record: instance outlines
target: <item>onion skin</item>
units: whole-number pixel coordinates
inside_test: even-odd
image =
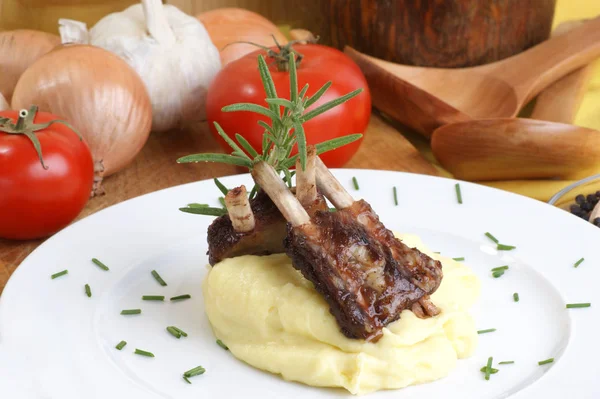
[[[215,46],[219,49],[223,66],[248,54],[257,50],[257,47],[249,44],[233,44],[225,48],[229,44],[238,41],[246,41],[269,47],[275,45],[272,35],[276,35],[274,36],[281,45],[287,43],[287,39],[279,30],[276,25],[261,15],[251,11],[239,8],[221,8],[198,14],[196,17],[203,23],[209,34]]]
[[[95,162],[103,165],[103,171],[97,170],[100,176],[106,177],[122,169],[132,161],[142,148],[149,136],[152,120],[151,104],[146,88],[136,72],[117,56],[100,48],[84,45],[66,45],[61,46],[42,57],[23,73],[16,86],[13,97],[12,105],[14,109],[28,108],[32,104],[38,105],[40,110],[50,112],[63,118],[74,126],[81,134],[88,144]]]
[[[61,44],[60,38],[56,35],[33,30],[15,30],[11,31],[0,32],[0,93],[4,96],[7,101],[11,100],[16,83],[19,78],[24,71],[39,58]]]
[[[9,110],[10,108],[10,106],[1,92],[0,94],[0,111]]]

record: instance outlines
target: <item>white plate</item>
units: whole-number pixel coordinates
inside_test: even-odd
[[[11,278],[0,300],[0,396],[10,398],[45,398],[68,399],[95,398],[314,398],[351,396],[343,390],[314,388],[291,382],[247,366],[217,346],[204,310],[200,283],[206,273],[206,228],[213,218],[182,213],[177,209],[192,201],[217,205],[218,191],[210,180],[152,193],[106,209],[71,226],[44,243],[25,260]],[[449,377],[433,383],[369,395],[374,398],[481,398],[600,398],[598,327],[600,323],[600,307],[566,310],[565,303],[591,302],[600,306],[600,274],[599,229],[549,205],[520,196],[469,183],[461,183],[464,205],[457,204],[454,180],[392,172],[361,170],[336,170],[336,174],[355,197],[367,199],[391,230],[419,234],[430,248],[453,257],[464,257],[484,283],[482,297],[473,311],[479,329],[496,328],[497,332],[481,335],[477,352],[471,359],[461,360]],[[480,370],[490,355],[496,360],[515,360],[486,382]],[[141,295],[155,294],[169,297],[187,292],[194,298],[178,303],[141,301]],[[484,233],[489,231],[504,243],[518,246],[514,251],[498,253]],[[182,372],[201,364],[208,370],[189,385],[182,380]],[[170,324],[189,332],[189,338],[176,340],[164,330]],[[491,278],[490,268],[509,263],[511,269],[500,279]],[[251,183],[248,174],[222,179],[227,186]],[[155,268],[169,284],[166,288],[158,285],[149,272]],[[121,309],[143,308],[140,316],[120,316]],[[132,354],[135,347],[154,352],[155,359]],[[111,268],[107,273],[89,261],[96,256]],[[51,281],[50,274],[67,268],[70,274]],[[398,186],[399,207],[393,204],[392,186]],[[357,176],[361,191],[351,189],[351,176]],[[539,367],[537,361],[554,357],[555,363]],[[122,339],[129,343],[121,352],[113,348]],[[92,299],[83,294],[86,282],[92,287]],[[586,260],[576,269],[572,265],[583,256]],[[520,303],[513,302],[513,292],[520,293]]]

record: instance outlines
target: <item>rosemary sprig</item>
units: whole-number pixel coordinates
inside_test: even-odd
[[[235,134],[235,141],[225,133],[219,124],[215,122],[215,127],[218,133],[232,149],[231,154],[220,154],[206,153],[189,155],[178,159],[177,163],[200,162],[216,162],[245,167],[252,169],[254,163],[262,159],[273,166],[277,172],[285,174],[287,183],[291,184],[289,168],[293,166],[299,156],[301,163],[301,167],[305,169],[307,156],[307,142],[303,124],[304,123],[360,94],[362,89],[355,90],[339,98],[330,101],[306,112],[306,109],[313,105],[325,94],[332,82],[327,83],[313,95],[307,98],[308,84],[299,92],[296,65],[297,52],[291,51],[288,58],[290,79],[290,100],[278,97],[275,84],[263,55],[258,55],[258,67],[266,96],[265,100],[267,107],[251,103],[240,103],[227,106],[222,109],[223,112],[255,112],[270,119],[270,124],[261,121],[257,122],[264,130],[262,146],[261,150],[255,149],[240,134]],[[317,154],[321,154],[351,143],[361,138],[363,134],[353,134],[324,142],[316,145]],[[185,212],[208,214],[207,209],[202,212],[194,212],[189,207],[179,209]],[[292,150],[297,145],[299,154],[291,156]]]

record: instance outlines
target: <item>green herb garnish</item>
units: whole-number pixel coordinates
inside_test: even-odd
[[[216,342],[220,347],[226,350],[230,350],[229,349],[220,339],[217,339]]]
[[[482,334],[494,332],[497,330],[494,328],[489,329],[481,330],[477,331],[477,334]]]
[[[188,334],[179,328],[175,326],[171,326],[171,327],[184,337],[187,337],[188,335]]]
[[[192,384],[190,380],[185,376],[183,376],[183,378],[188,384]]]
[[[127,344],[127,342],[123,340],[121,341],[114,347],[118,350],[122,350]]]
[[[126,310],[122,310],[120,314],[123,315],[132,315],[141,314],[141,309],[124,309]]]
[[[456,258],[451,258],[455,261],[460,261],[458,262],[465,261],[465,258],[463,257],[458,257]]]
[[[64,275],[68,274],[68,270],[64,270],[51,275],[51,279],[55,279]]]
[[[191,298],[191,295],[187,294],[183,294],[185,295],[181,295],[173,297],[170,298],[170,301],[176,301],[180,300],[189,299]]]
[[[485,380],[489,380],[492,368],[493,357],[489,357],[487,363],[487,364],[485,367]]]
[[[491,368],[490,370],[490,374],[495,374],[499,372],[499,370],[494,368]],[[487,366],[483,366],[480,370],[480,371],[485,373],[487,369]]]
[[[201,366],[198,366],[194,368],[189,370],[184,373],[184,376],[189,378],[195,376],[200,375],[205,373],[205,368]]]
[[[109,271],[109,268],[104,264],[96,258],[92,258],[92,260],[90,260],[100,268],[105,271]]]
[[[504,274],[504,270],[497,270],[492,273],[492,275],[494,278],[498,278],[502,276]]]
[[[494,243],[499,244],[499,240],[494,237],[491,233],[487,232],[485,234],[488,238],[494,242]]]
[[[461,188],[459,183],[458,182],[455,186],[455,188],[457,200],[459,204],[463,204],[462,194],[461,192]]]
[[[148,357],[155,357],[155,355],[153,353],[139,349],[136,348],[134,353],[140,355]]]
[[[514,303],[515,302],[519,302],[520,298],[519,299],[519,295],[518,293],[514,293],[513,296]]]
[[[398,199],[397,192],[397,188],[395,185],[393,188],[393,194],[394,202],[395,206],[398,206]]]
[[[291,49],[287,60],[288,64],[290,80],[290,100],[278,97],[273,79],[263,55],[258,55],[258,67],[266,96],[266,103],[268,107],[251,103],[243,103],[233,104],[222,108],[222,112],[252,112],[265,116],[270,120],[270,125],[262,120],[257,123],[264,129],[262,147],[260,151],[254,148],[239,134],[235,135],[236,142],[225,133],[219,124],[215,122],[214,125],[218,133],[232,149],[232,154],[223,154],[205,153],[189,155],[178,159],[178,163],[199,162],[216,162],[245,167],[251,170],[255,162],[264,161],[271,165],[277,172],[285,175],[288,185],[291,185],[291,174],[288,169],[293,166],[299,157],[303,170],[306,166],[307,152],[307,142],[303,124],[323,113],[347,101],[361,93],[363,89],[359,89],[321,105],[309,111],[306,110],[318,101],[331,86],[331,82],[327,83],[311,97],[305,96],[309,87],[305,86],[299,93],[296,65],[296,53]],[[363,134],[354,134],[319,143],[315,145],[317,155],[351,143],[361,138]],[[298,150],[298,155],[291,156],[292,149],[297,146]],[[254,188],[250,194],[256,194]]]
[[[591,303],[575,303],[571,304],[567,304],[566,307],[567,309],[578,308],[586,308],[591,307]]]
[[[360,189],[359,186],[358,182],[356,177],[352,177],[352,182],[355,190],[359,190]]]
[[[224,197],[219,197],[218,199],[220,203],[222,206],[222,208],[226,210],[226,205]]]
[[[158,273],[156,270],[152,270],[151,274],[155,279],[161,286],[167,286],[167,284]]]
[[[507,245],[501,244],[497,244],[497,250],[502,251],[509,251],[517,248],[516,247],[516,246]]]
[[[554,362],[554,358],[548,358],[550,359],[543,360],[538,362],[538,365],[544,365],[549,364]]]
[[[89,285],[90,284],[85,284],[84,289],[85,287],[85,292],[88,297],[91,297],[92,295],[91,289]]]
[[[169,333],[178,339],[180,339],[180,338],[182,335],[179,331],[172,326],[168,326],[166,329]]]
[[[218,178],[214,178],[214,183],[223,194],[223,195],[227,195],[229,191],[229,189],[220,182]]]
[[[492,272],[499,271],[504,271],[509,269],[509,266],[505,265],[505,266],[496,267],[491,269]]]
[[[497,364],[502,365],[506,365],[513,364],[516,362],[514,361],[502,361]]]
[[[142,300],[149,301],[164,301],[165,296],[151,295],[144,295],[143,297],[142,295]]]
[[[577,268],[580,264],[584,262],[585,258],[582,258],[578,260],[574,265],[575,268]]]
[[[187,213],[203,215],[212,216],[217,216],[215,217],[221,216],[227,214],[227,210],[223,208],[205,207],[191,207],[187,207],[179,208],[180,211]]]

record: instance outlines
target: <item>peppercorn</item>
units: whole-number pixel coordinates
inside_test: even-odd
[[[595,219],[594,218],[593,224],[598,227],[600,227],[600,217],[599,217]]]
[[[586,201],[586,197],[584,195],[580,194],[581,195],[577,195],[575,199],[576,202],[581,205],[585,203]]]
[[[598,196],[597,198],[595,194],[591,194],[587,196],[587,202],[590,203],[595,206],[598,202],[599,201]]]

